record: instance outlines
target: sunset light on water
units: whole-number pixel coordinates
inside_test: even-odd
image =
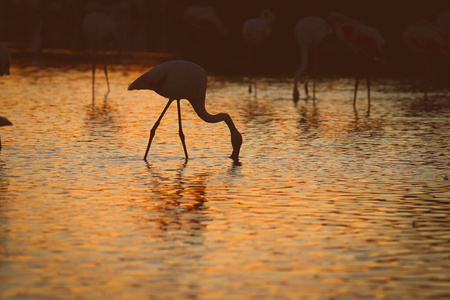
[[[412,2],[406,7],[390,1],[277,1],[70,0],[63,1],[19,0],[0,2],[0,300],[95,299],[175,299],[450,299],[450,59],[450,7],[446,4]]]

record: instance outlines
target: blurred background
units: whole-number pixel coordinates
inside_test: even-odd
[[[0,39],[11,51],[14,65],[35,65],[39,67],[73,65],[89,61],[89,46],[82,33],[82,22],[85,15],[91,12],[104,12],[114,20],[116,44],[111,53],[111,64],[151,64],[145,59],[152,58],[168,59],[173,58],[187,59],[202,64],[208,71],[224,74],[245,74],[247,54],[241,33],[245,19],[257,17],[262,8],[270,8],[276,14],[271,36],[260,51],[253,54],[258,61],[255,71],[261,75],[280,76],[292,76],[300,63],[300,51],[294,36],[294,26],[300,18],[312,15],[326,18],[330,11],[337,11],[377,29],[386,38],[388,66],[376,66],[375,74],[383,76],[421,76],[424,70],[416,65],[421,64],[420,57],[403,47],[401,36],[405,28],[420,19],[434,20],[439,12],[450,10],[450,1],[405,1],[383,0],[376,1],[290,0],[275,1],[271,0],[248,1],[236,0],[106,0],[0,0]],[[328,76],[344,76],[352,73],[351,67],[355,60],[349,50],[335,36],[331,35],[320,48],[321,61],[318,72]],[[192,5],[212,6],[223,27],[201,30],[186,19],[184,13]],[[449,64],[436,59],[434,72],[448,77]]]

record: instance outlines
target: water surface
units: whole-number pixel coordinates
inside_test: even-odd
[[[111,91],[105,100],[106,86],[102,76],[97,77],[96,102],[92,102],[90,69],[12,69],[11,76],[0,78],[1,115],[7,116],[15,126],[0,128],[3,147],[0,156],[0,299],[290,299],[313,298],[326,299],[371,298],[450,298],[450,173],[449,169],[450,109],[421,110],[411,105],[423,96],[410,84],[399,80],[377,79],[373,84],[371,112],[368,116],[365,89],[360,90],[356,113],[352,106],[352,79],[322,79],[319,83],[317,101],[300,101],[296,107],[290,99],[292,84],[290,78],[261,78],[257,98],[248,96],[245,78],[209,77],[207,108],[211,113],[229,112],[244,137],[240,166],[234,166],[228,156],[232,153],[228,129],[224,123],[208,124],[199,119],[186,101],[182,102],[183,123],[190,160],[186,164],[178,132],[176,105],[169,109],[158,130],[146,164],[143,158],[150,130],[167,102],[151,91],[126,91],[128,85],[146,69],[115,67],[110,70]],[[432,96],[448,102],[443,90]]]

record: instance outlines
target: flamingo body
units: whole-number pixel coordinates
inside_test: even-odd
[[[305,17],[298,21],[294,29],[297,42],[301,50],[302,58],[301,65],[295,75],[293,97],[296,103],[299,99],[299,94],[297,86],[298,81],[300,76],[306,72],[310,53],[316,51],[319,44],[326,36],[330,30],[330,28],[327,22],[321,18],[313,16]],[[307,81],[304,88],[308,98],[307,89]],[[314,94],[313,98],[315,98],[315,77],[314,80]]]
[[[224,35],[228,32],[226,26],[218,16],[214,7],[208,6],[194,5],[187,8],[183,16],[184,20],[190,24],[195,28],[204,32],[217,33]]]
[[[428,89],[430,78],[430,57],[441,55],[450,59],[450,41],[440,27],[433,24],[429,21],[425,20],[421,20],[408,27],[405,30],[402,37],[404,45],[411,50],[421,55],[424,60],[424,99],[428,100]]]
[[[404,44],[410,49],[418,53],[425,55],[441,54],[445,55],[448,54],[449,46],[449,42],[442,33],[441,33],[434,27],[426,21],[421,20],[417,23],[406,28],[402,36]]]
[[[103,13],[99,12],[94,12],[86,15],[83,21],[83,32],[89,43],[93,49],[98,50],[103,50],[112,48],[113,39],[114,23],[110,17]]]
[[[242,136],[235,126],[230,116],[225,113],[220,113],[213,116],[206,111],[205,104],[207,75],[204,69],[195,63],[179,60],[166,62],[156,66],[149,71],[138,78],[128,87],[128,90],[136,90],[147,89],[152,90],[169,100],[166,106],[150,132],[150,139],[144,159],[145,161],[153,138],[161,120],[171,103],[176,99],[178,106],[179,133],[184,149],[186,160],[188,159],[181,123],[180,100],[184,99],[188,100],[200,118],[206,122],[211,123],[215,123],[223,121],[227,124],[230,130],[233,151],[230,157],[237,163],[242,142]]]

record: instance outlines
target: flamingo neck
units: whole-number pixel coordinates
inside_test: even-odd
[[[231,141],[233,148],[233,152],[230,157],[236,161],[238,161],[239,151],[240,153],[240,148],[242,144],[242,135],[237,129],[229,114],[225,113],[220,113],[213,115],[207,112],[204,104],[204,100],[202,101],[189,101],[197,114],[201,119],[208,123],[217,123],[223,121],[226,123],[229,128],[231,136]]]

